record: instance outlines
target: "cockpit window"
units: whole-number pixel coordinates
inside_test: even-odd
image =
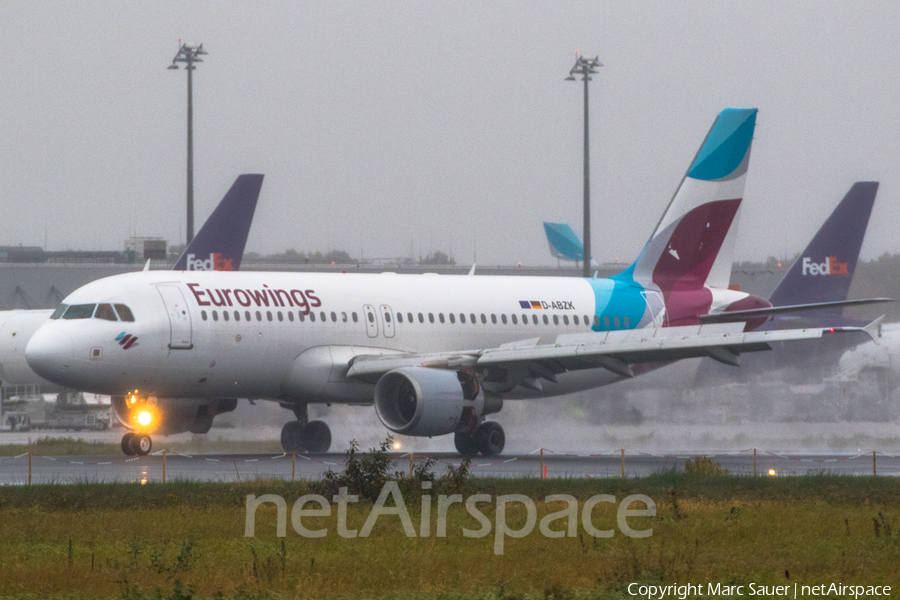
[[[61,317],[68,307],[68,305],[64,304],[60,304],[55,310],[50,317],[50,319],[58,319]]]
[[[80,304],[78,305],[70,305],[61,318],[69,320],[72,319],[85,319],[89,318],[93,315],[96,304]]]
[[[129,307],[123,304],[114,304],[115,308],[118,313],[120,320],[128,322],[132,322],[136,320],[135,319],[133,314]]]
[[[110,304],[99,304],[94,314],[95,318],[107,320],[112,321],[117,321],[117,317],[115,312]]]

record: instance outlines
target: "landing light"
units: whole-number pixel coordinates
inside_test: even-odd
[[[768,471],[768,475],[773,477],[776,476],[776,471],[773,469],[769,469]]]
[[[395,441],[394,444],[394,448],[395,450],[399,450],[401,448],[401,444],[399,441]]]
[[[146,426],[151,422],[152,416],[150,412],[146,411],[141,411],[138,415],[137,419],[140,425]]]
[[[136,398],[133,394],[130,399],[130,403],[132,404],[136,403]]]

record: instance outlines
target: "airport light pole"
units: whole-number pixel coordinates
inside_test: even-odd
[[[168,69],[179,70],[177,63],[181,62],[186,63],[185,69],[187,73],[187,216],[186,245],[191,243],[194,234],[193,185],[193,162],[192,107],[192,72],[195,68],[194,63],[204,62],[199,56],[208,54],[203,48],[203,43],[197,46],[185,43],[179,49]]]
[[[588,83],[591,79],[590,75],[596,73],[596,68],[603,66],[596,57],[591,59],[578,55],[574,65],[565,79],[567,81],[576,81],[576,75],[581,75],[584,83],[584,165],[583,183],[584,187],[583,230],[583,276],[587,279],[590,275],[591,242],[590,233],[590,190],[589,167],[589,125],[588,102]]]

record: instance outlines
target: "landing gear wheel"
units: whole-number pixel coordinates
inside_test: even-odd
[[[474,438],[481,453],[485,456],[492,456],[499,455],[503,451],[505,444],[505,434],[502,427],[498,423],[492,422],[483,422],[476,431]]]
[[[319,420],[308,422],[302,433],[302,442],[307,451],[311,453],[326,453],[330,447],[332,439],[330,430],[327,424],[323,421]]]
[[[465,433],[456,432],[454,436],[455,447],[461,456],[473,456],[479,454],[479,446],[474,435],[470,435]]]
[[[303,425],[298,421],[292,421],[284,424],[281,434],[281,441],[282,447],[285,453],[299,453],[303,451],[302,439]]]
[[[124,454],[130,456],[134,455],[135,453],[132,449],[131,442],[135,434],[132,432],[128,432],[123,435],[121,442],[121,448]]]
[[[152,449],[152,440],[149,434],[133,434],[129,444],[133,454],[144,456],[148,455]]]

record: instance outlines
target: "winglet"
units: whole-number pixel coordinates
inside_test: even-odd
[[[150,267],[151,259],[148,259],[142,271],[144,272],[148,272],[150,269]]]
[[[473,264],[469,272],[468,271],[468,276],[474,276],[476,267],[476,263],[473,263]]]
[[[885,315],[883,315],[874,320],[864,327],[863,326],[863,331],[871,337],[874,343],[879,344],[882,336],[881,326],[884,319],[885,319]]]

